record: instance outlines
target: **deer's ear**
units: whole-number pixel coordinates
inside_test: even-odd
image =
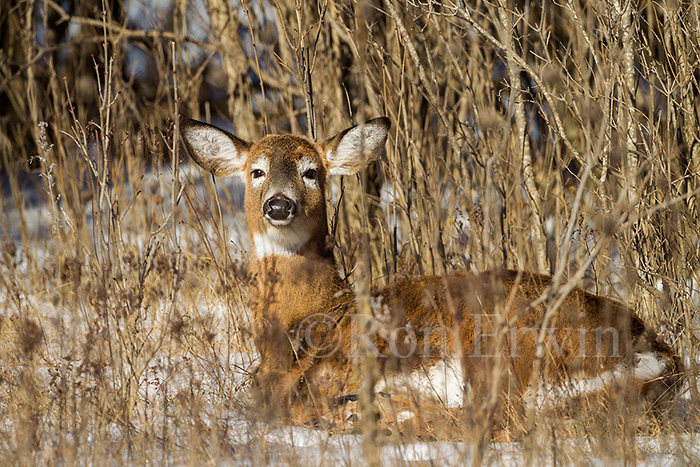
[[[223,177],[233,175],[244,176],[246,158],[251,145],[231,134],[214,126],[194,120],[188,119],[181,122],[180,132],[192,158],[196,163],[216,176]]]
[[[384,116],[369,121],[363,124],[347,129],[326,141],[321,145],[328,163],[329,175],[348,175],[356,173],[378,158],[383,154],[385,145],[390,127],[390,120]]]

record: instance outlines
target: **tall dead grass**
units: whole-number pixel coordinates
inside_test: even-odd
[[[331,223],[341,266],[360,292],[408,275],[505,267],[552,273],[596,293],[615,297],[637,309],[689,363],[690,375],[696,375],[700,228],[697,203],[700,177],[698,62],[700,6],[697,2],[612,0],[603,2],[373,2],[240,1],[169,2],[166,7],[23,0],[0,11],[0,145],[2,173],[0,294],[5,304],[0,311],[0,457],[14,463],[193,463],[238,460],[299,462],[299,454],[267,443],[260,436],[270,428],[239,417],[244,391],[255,358],[246,309],[246,262],[240,185],[201,176],[178,148],[177,124],[180,114],[216,123],[252,141],[267,133],[295,132],[321,139],[355,122],[386,114],[393,122],[387,157],[360,179],[346,177],[332,187]],[[613,417],[603,422],[582,416],[571,421],[530,419],[524,430],[531,457],[576,461],[581,451],[634,460],[644,455],[634,440],[640,425]],[[482,426],[468,427],[478,447],[464,456],[481,460],[488,442],[488,416]],[[670,444],[681,460],[693,455],[687,438],[674,437]],[[624,424],[623,453],[606,434]],[[366,459],[378,459],[379,442],[366,445]],[[681,435],[696,428],[685,415]],[[582,442],[561,443],[562,432]],[[691,384],[692,401],[698,402],[696,384]]]

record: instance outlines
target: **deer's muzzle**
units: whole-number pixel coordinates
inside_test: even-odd
[[[294,201],[283,195],[276,195],[266,200],[263,206],[264,213],[267,218],[274,221],[283,221],[291,218],[295,215],[296,209],[296,204]]]

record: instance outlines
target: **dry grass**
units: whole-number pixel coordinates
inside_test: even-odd
[[[172,1],[162,11],[114,2],[101,9],[87,2],[21,1],[0,10],[0,140],[2,197],[0,239],[0,458],[15,464],[129,463],[308,462],[308,457],[355,463],[354,447],[314,437],[314,451],[269,440],[275,424],[257,423],[255,412],[240,411],[247,401],[244,389],[255,362],[246,306],[246,261],[240,185],[200,175],[176,144],[178,115],[219,123],[251,141],[271,132],[297,132],[322,139],[353,123],[386,114],[393,125],[386,158],[361,178],[347,178],[333,185],[331,214],[340,264],[361,291],[409,275],[501,266],[554,273],[596,293],[616,297],[637,309],[689,363],[689,374],[696,375],[700,270],[698,195],[700,184],[699,2],[609,0],[604,2],[377,2],[270,2]],[[673,453],[678,461],[697,461],[696,421],[685,409],[665,432],[624,417],[531,420],[522,445],[526,458],[578,464],[591,456],[629,461],[648,459],[654,449]],[[484,453],[486,425],[470,429],[477,446],[459,445],[456,456],[498,462],[510,455],[496,448]],[[365,455],[399,463],[411,453],[389,456],[378,441],[364,448]],[[386,442],[411,449],[411,441],[393,437]],[[700,401],[693,383],[688,406]]]

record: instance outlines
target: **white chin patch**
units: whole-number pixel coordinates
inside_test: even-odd
[[[266,216],[266,220],[270,223],[270,225],[277,227],[287,226],[288,225],[292,222],[293,218],[294,217],[288,217],[287,219],[279,220],[272,219]]]
[[[253,234],[253,241],[255,256],[259,259],[269,256],[275,255],[282,256],[292,256],[297,254],[300,250],[310,239],[310,235],[305,229],[290,229],[280,228],[290,223],[292,219],[281,221],[270,221],[271,225],[267,228],[265,232]]]

